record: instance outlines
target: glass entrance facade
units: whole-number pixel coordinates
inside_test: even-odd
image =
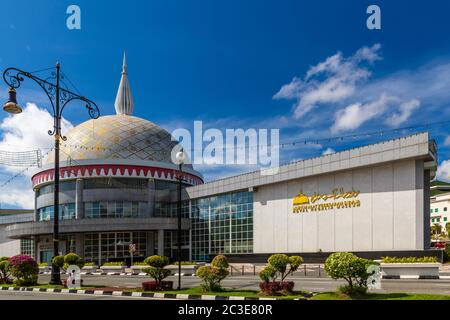
[[[199,261],[209,261],[210,255],[221,254],[228,254],[253,253],[253,192],[235,192],[212,197],[197,199],[191,201],[191,216],[192,234],[191,238],[192,254],[192,259]]]
[[[135,244],[136,248],[136,252],[134,252],[133,257],[138,259],[146,257],[147,241],[147,236],[146,232],[110,232],[106,233],[86,233],[84,236],[84,256],[86,261],[97,263],[100,265],[106,261],[123,261],[128,258],[132,258],[129,252],[129,244]]]

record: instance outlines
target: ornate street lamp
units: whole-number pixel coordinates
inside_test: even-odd
[[[3,76],[4,81],[9,87],[9,100],[4,104],[3,109],[7,112],[13,114],[21,113],[22,111],[16,100],[16,89],[19,88],[25,77],[35,81],[46,93],[50,101],[52,108],[52,114],[54,122],[53,130],[49,130],[48,134],[55,137],[54,148],[54,206],[53,229],[53,253],[56,257],[59,253],[59,174],[59,149],[60,140],[67,141],[66,137],[61,135],[61,123],[62,113],[68,103],[74,100],[79,100],[85,103],[86,108],[90,117],[96,120],[100,114],[98,106],[92,101],[84,97],[69,91],[63,81],[64,77],[61,77],[60,70],[60,64],[56,63],[56,68],[47,79],[42,79],[29,72],[14,68],[9,68],[4,71]],[[60,272],[59,267],[52,263],[51,276],[50,284],[61,284]],[[52,83],[56,80],[56,84]]]
[[[182,185],[183,177],[182,166],[184,163],[186,156],[182,149],[181,151],[177,152],[176,157],[179,167],[178,182],[179,180],[178,189],[178,218],[177,242],[177,247],[178,269],[178,290],[181,290],[181,252],[182,232],[181,228],[182,216],[181,205]]]

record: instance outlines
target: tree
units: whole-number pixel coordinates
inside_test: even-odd
[[[215,292],[221,291],[220,282],[227,277],[229,273],[228,269],[229,265],[226,257],[222,255],[217,255],[213,260],[210,266],[203,266],[197,269],[196,275],[203,280],[203,284],[201,285],[204,291],[208,291]]]
[[[367,290],[367,280],[370,275],[367,272],[367,268],[371,265],[376,263],[370,260],[360,258],[349,252],[339,252],[330,255],[326,260],[325,265],[325,270],[332,279],[344,279],[348,284],[338,289],[342,292],[348,294],[359,293],[365,293]]]
[[[156,286],[158,288],[160,287],[163,280],[171,274],[171,270],[163,268],[169,264],[169,260],[166,256],[152,255],[154,256],[147,257],[144,261],[145,264],[149,265],[149,267],[142,270],[145,272],[151,277],[155,280]]]
[[[445,226],[446,231],[447,233],[447,237],[450,238],[450,222],[447,222]]]
[[[431,233],[431,237],[433,238],[433,236],[435,240],[439,240],[439,238],[442,233],[442,226],[438,223],[436,223],[432,225],[430,229]]]

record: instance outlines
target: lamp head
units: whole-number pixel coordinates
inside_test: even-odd
[[[176,159],[179,164],[184,164],[184,162],[186,158],[186,156],[182,149],[181,151],[177,152],[176,155]]]
[[[9,113],[14,114],[18,114],[22,112],[22,111],[21,107],[17,104],[16,94],[16,90],[14,88],[10,87],[8,93],[9,91],[9,99],[3,106],[3,110]]]

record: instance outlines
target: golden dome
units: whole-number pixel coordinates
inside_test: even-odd
[[[171,151],[177,142],[171,140],[171,136],[167,131],[153,123],[144,119],[128,115],[118,114],[120,115],[113,115],[103,116],[97,119],[87,121],[73,128],[66,134],[67,140],[60,143],[60,161],[76,162],[77,160],[100,159],[123,159],[155,161],[172,163],[171,156]],[[54,157],[53,152],[48,155],[49,162],[53,162]]]
[[[296,205],[309,204],[309,198],[305,195],[303,193],[299,193],[295,198],[294,196],[293,204]]]

